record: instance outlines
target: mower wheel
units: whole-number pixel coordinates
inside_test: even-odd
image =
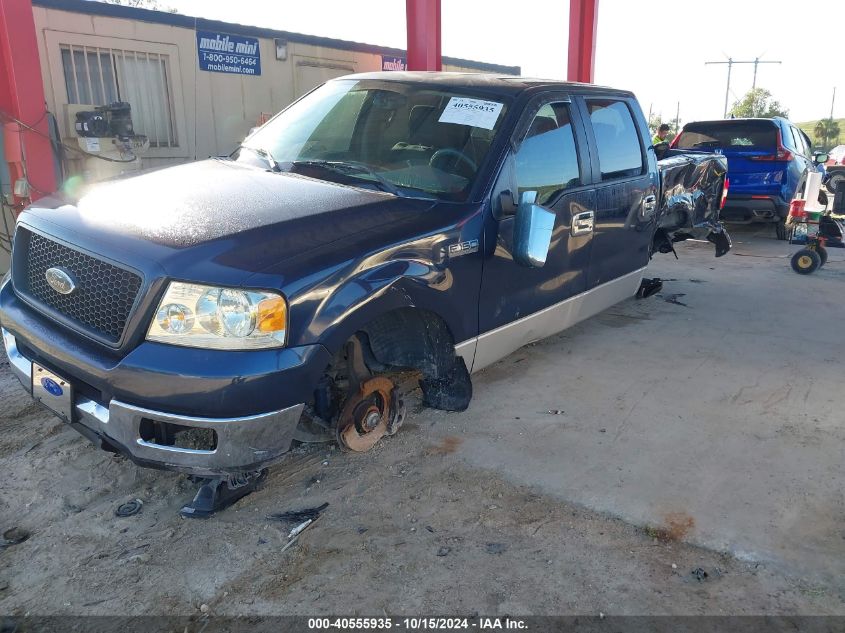
[[[792,269],[799,274],[810,274],[816,271],[821,265],[821,257],[816,251],[808,249],[802,249],[794,254],[791,260]]]
[[[820,263],[819,267],[823,267],[826,263],[828,259],[828,253],[825,247],[818,244],[815,249],[816,253],[820,256]]]

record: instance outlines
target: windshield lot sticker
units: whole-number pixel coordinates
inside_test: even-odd
[[[468,98],[452,97],[439,118],[439,122],[461,124],[491,130],[495,125],[504,104],[496,102]]]

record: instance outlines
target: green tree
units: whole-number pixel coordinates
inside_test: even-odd
[[[821,140],[821,145],[825,147],[834,139],[838,139],[840,132],[840,126],[838,122],[831,118],[819,120],[814,129],[814,134],[817,141]]]
[[[729,113],[731,115],[738,118],[747,118],[752,117],[765,118],[769,118],[777,116],[788,117],[788,109],[784,108],[779,102],[773,99],[770,91],[763,88],[755,88],[746,93],[744,97],[734,103]]]

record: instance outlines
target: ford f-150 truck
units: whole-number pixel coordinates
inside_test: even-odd
[[[11,270],[0,290],[0,323],[11,368],[31,395],[100,447],[124,454],[139,464],[217,478],[258,472],[288,451],[293,440],[332,437],[349,450],[364,451],[400,427],[404,414],[402,397],[390,372],[418,370],[424,404],[440,409],[464,410],[472,398],[470,375],[528,343],[565,329],[636,293],[651,255],[689,237],[711,240],[720,256],[731,247],[717,215],[724,198],[725,158],[715,155],[673,153],[659,167],[641,109],[630,92],[579,84],[485,75],[393,72],[356,75],[330,81],[294,103],[248,137],[230,156],[194,162],[97,185],[74,199],[60,194],[36,202],[18,218]]]

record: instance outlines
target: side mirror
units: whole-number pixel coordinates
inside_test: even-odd
[[[818,153],[814,155],[813,159],[816,164],[820,164],[824,163],[829,159],[829,155],[826,153]]]
[[[537,196],[537,191],[526,191],[521,194],[519,204],[517,208],[514,227],[514,259],[518,264],[528,267],[539,268],[545,264],[551,242],[552,234],[556,217],[554,213],[535,203]]]

